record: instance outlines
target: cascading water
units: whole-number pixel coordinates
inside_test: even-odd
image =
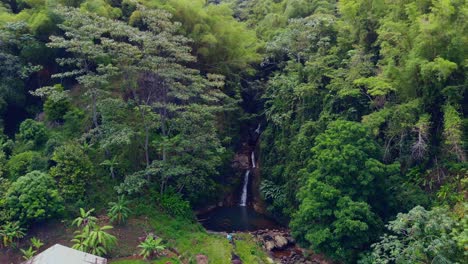
[[[244,177],[244,181],[241,198],[240,205],[241,206],[246,206],[248,193],[248,188],[249,176],[251,171],[249,170],[247,170]],[[251,153],[251,156],[252,168],[256,168],[255,159],[255,155],[253,150]]]
[[[255,168],[256,168],[255,159],[255,155],[253,151],[252,150],[251,157],[252,167]]]
[[[255,211],[255,206],[251,207],[247,206],[248,202],[249,179],[251,174],[253,179],[256,173],[257,167],[254,150],[261,132],[261,126],[259,123],[253,134],[249,132],[250,138],[246,140],[246,144],[244,144],[244,148],[240,150],[239,154],[244,157],[242,159],[246,158],[248,163],[248,154],[250,151],[250,165],[245,172],[240,200],[237,206],[231,206],[232,204],[223,207],[219,207],[206,213],[198,215],[199,220],[206,229],[214,231],[232,232],[235,231],[250,231],[266,229],[276,229],[280,227],[276,222],[267,216]],[[255,196],[253,199],[250,200],[255,200]]]
[[[247,170],[244,177],[244,182],[242,192],[240,204],[240,206],[246,206],[247,200],[248,183],[249,181],[250,170]]]
[[[257,134],[260,134],[261,130],[260,131],[261,127],[261,124],[259,123],[255,131]]]

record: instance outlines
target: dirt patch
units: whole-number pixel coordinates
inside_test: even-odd
[[[29,239],[33,237],[39,238],[44,244],[37,253],[39,253],[55,244],[59,244],[70,247],[73,245],[70,241],[74,235],[75,227],[71,227],[63,221],[52,221],[36,225],[28,229],[27,236],[19,241],[17,248],[0,248],[0,264],[16,264],[24,261],[19,248],[27,249],[30,245]],[[118,238],[118,242],[117,246],[110,255],[108,259],[117,259],[131,257],[137,258],[138,250],[138,246],[148,233],[152,231],[148,222],[144,217],[140,218],[129,219],[127,223],[123,225],[112,225],[115,227],[109,232]],[[108,220],[106,216],[100,216],[98,222],[101,225],[108,225]]]
[[[73,237],[73,229],[68,228],[63,222],[57,221],[51,221],[46,223],[37,224],[31,227],[28,231],[27,236],[19,241],[17,248],[4,248],[0,249],[0,263],[4,264],[8,264],[13,263],[15,264],[23,262],[24,260],[20,251],[20,247],[26,249],[31,245],[30,238],[35,237],[41,240],[45,244],[38,250],[37,254],[48,248],[58,243],[67,246],[72,246],[70,241]]]
[[[146,219],[142,218],[135,219],[129,219],[127,223],[123,225],[114,225],[114,228],[109,232],[116,236],[118,241],[117,248],[111,252],[110,258],[119,258],[124,257],[133,256],[137,255],[139,251],[138,246],[146,237],[146,235],[152,231],[150,226]]]

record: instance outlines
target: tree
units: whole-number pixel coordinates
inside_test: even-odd
[[[71,142],[67,144],[59,147],[54,152],[52,159],[56,164],[55,166],[50,169],[50,174],[58,183],[61,194],[66,201],[72,201],[76,202],[81,199],[84,199],[85,193],[93,172],[92,164],[87,155],[83,151],[81,147],[75,143]]]
[[[312,158],[309,164],[310,172],[303,172],[305,185],[301,189],[297,197],[300,203],[298,211],[293,215],[291,226],[293,234],[299,242],[308,245],[316,252],[322,252],[333,258],[350,261],[356,259],[358,253],[376,239],[382,225],[381,215],[378,214],[387,203],[378,196],[383,190],[383,181],[385,176],[395,172],[395,166],[385,165],[378,161],[379,154],[377,146],[370,137],[366,127],[356,122],[338,120],[330,123],[326,131],[316,137],[314,146],[312,150]]]
[[[444,108],[444,131],[443,133],[445,138],[444,143],[448,153],[452,153],[460,162],[464,162],[466,160],[462,137],[463,132],[462,131],[462,121],[460,116],[456,108],[450,105],[446,105]]]
[[[64,122],[64,116],[66,112],[70,110],[70,103],[71,105],[70,99],[64,91],[63,85],[55,85],[54,88],[56,90],[48,91],[47,98],[44,103],[44,112],[48,121],[53,122]]]
[[[46,45],[51,48],[63,49],[74,55],[70,57],[56,59],[61,66],[67,67],[71,66],[70,70],[61,73],[55,74],[51,77],[60,78],[66,78],[73,77],[86,89],[85,96],[90,99],[92,121],[95,128],[99,127],[97,106],[98,100],[103,93],[105,88],[109,83],[110,78],[116,74],[117,69],[113,64],[98,61],[102,56],[101,49],[98,49],[93,40],[99,38],[101,34],[105,33],[108,28],[101,27],[99,19],[90,20],[85,12],[73,12],[73,9],[61,8],[57,8],[56,15],[67,17],[59,27],[67,33],[63,36],[50,36],[50,42]],[[54,89],[53,87],[44,87],[35,92],[38,94],[45,93],[47,90]],[[81,27],[86,24],[89,27]],[[83,30],[80,33],[79,29]]]
[[[29,143],[31,144],[33,148],[39,147],[46,142],[47,138],[46,129],[44,124],[40,122],[32,120],[33,119],[26,119],[28,120],[23,121],[20,126],[18,136],[17,134],[18,139],[22,141],[26,144]]]
[[[38,45],[37,41],[30,33],[28,25],[23,21],[8,21],[5,23],[1,23],[0,32],[0,61],[3,61],[0,65],[0,127],[3,127],[3,119],[5,114],[9,107],[13,107],[9,110],[17,109],[22,113],[27,105],[27,89],[25,82],[32,73],[37,71],[42,67],[38,66],[34,66],[28,58],[25,58],[28,50],[34,50]],[[15,124],[19,120],[14,120]]]
[[[457,226],[455,219],[452,218],[447,210],[443,208],[435,208],[431,210],[427,210],[420,206],[417,206],[407,213],[400,213],[395,220],[389,222],[387,228],[389,232],[383,236],[379,242],[372,245],[373,250],[371,254],[364,263],[394,263],[398,264],[403,263],[462,263],[466,261],[466,255],[462,254],[464,249],[462,245],[458,245],[455,239],[455,230],[462,228],[461,226]]]
[[[95,225],[97,221],[97,218],[91,214],[93,213],[95,209],[93,208],[87,211],[86,211],[82,208],[80,208],[79,213],[80,211],[80,215],[76,218],[73,220],[72,225],[74,225],[79,228],[88,225]]]
[[[115,167],[119,164],[116,159],[118,157],[114,156],[113,158],[108,160],[104,160],[100,165],[108,167],[111,175],[112,179],[115,179]]]
[[[45,220],[59,216],[63,211],[63,201],[56,187],[56,184],[52,177],[44,173],[38,171],[34,171],[20,177],[14,182],[13,182],[5,195],[5,206],[6,206],[11,218],[18,221],[22,224],[29,224]]]
[[[117,202],[110,202],[109,205],[108,213],[111,222],[116,222],[120,224],[124,223],[127,219],[130,213],[130,209],[128,207],[129,202],[127,200],[126,201],[124,196],[119,196]]]

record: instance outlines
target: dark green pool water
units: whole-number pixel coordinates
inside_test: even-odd
[[[200,222],[207,230],[231,232],[236,231],[253,231],[263,229],[272,229],[279,228],[279,225],[272,219],[264,215],[258,213],[251,208],[244,206],[238,206],[236,207],[219,207],[205,214],[199,215],[198,218]]]

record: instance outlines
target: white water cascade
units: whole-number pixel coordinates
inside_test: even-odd
[[[251,153],[251,157],[252,167],[255,168],[256,168],[255,159],[255,155],[253,150]]]
[[[247,202],[247,198],[248,184],[249,180],[250,170],[247,170],[244,177],[244,182],[242,192],[240,204],[240,206],[244,206],[245,207]]]
[[[257,134],[260,134],[261,130],[261,124],[259,123],[255,131]]]

